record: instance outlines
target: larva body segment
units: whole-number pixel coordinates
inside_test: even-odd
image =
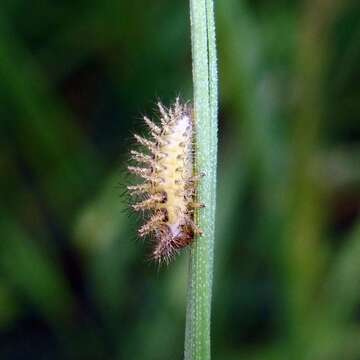
[[[135,134],[136,141],[144,146],[150,154],[132,151],[132,159],[139,163],[140,167],[128,166],[129,171],[143,178],[144,183],[127,187],[132,195],[140,195],[140,201],[133,205],[134,210],[145,212],[148,221],[138,230],[140,237],[152,234],[154,241],[154,248],[152,252],[152,258],[159,262],[167,262],[181,249],[192,243],[195,234],[201,234],[201,230],[196,227],[193,220],[194,209],[203,206],[194,200],[198,176],[194,176],[193,169],[193,133],[194,129],[192,109],[190,105],[183,104],[177,99],[174,105],[168,109],[163,108],[162,103],[158,103],[161,125],[157,125],[145,117],[145,121],[149,128],[152,139],[148,140]]]

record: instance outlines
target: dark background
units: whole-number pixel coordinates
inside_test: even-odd
[[[161,99],[167,105],[180,93],[184,99],[192,99],[190,28],[187,1],[59,0],[0,0],[0,359],[182,359],[183,349],[188,253],[184,253],[166,268],[159,269],[147,261],[148,247],[135,238],[139,220],[128,209],[128,198],[122,195],[129,179],[125,169],[134,142],[132,134],[146,131],[141,119],[143,114],[154,115],[156,100]],[[214,359],[254,359],[360,360],[360,86],[360,8],[358,0],[258,1],[217,0],[216,7],[220,87],[217,230],[212,321],[212,350]]]

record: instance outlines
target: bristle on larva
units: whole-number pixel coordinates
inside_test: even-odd
[[[201,235],[201,230],[194,224],[194,210],[204,206],[200,203],[195,201],[196,187],[202,176],[194,175],[193,166],[194,149],[193,144],[194,127],[192,109],[190,105],[181,103],[177,97],[175,104],[167,110],[160,102],[158,106],[160,115],[160,123],[156,124],[148,118],[144,117],[145,122],[149,129],[151,139],[149,140],[135,134],[136,141],[145,149],[146,153],[141,151],[131,151],[131,159],[137,162],[139,166],[129,166],[127,170],[145,180],[140,184],[128,186],[129,193],[134,196],[141,197],[139,201],[131,207],[136,211],[143,211],[147,217],[147,221],[138,231],[140,238],[152,234],[154,242],[154,247],[151,257],[160,263],[168,263],[173,256],[183,248],[191,244],[195,235]]]

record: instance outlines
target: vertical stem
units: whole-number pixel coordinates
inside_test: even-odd
[[[210,360],[210,325],[214,240],[216,193],[217,134],[217,72],[215,34],[215,26],[213,0],[190,0],[191,29],[194,91],[195,140],[196,148],[195,163],[196,173],[204,172],[205,176],[198,186],[198,199],[205,204],[205,208],[196,213],[195,219],[197,224],[203,231],[203,235],[195,239],[190,256],[185,342],[185,360]]]

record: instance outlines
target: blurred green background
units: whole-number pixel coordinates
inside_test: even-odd
[[[148,247],[135,238],[139,219],[128,210],[127,197],[122,195],[129,178],[125,171],[129,150],[134,144],[132,133],[145,131],[141,118],[143,114],[153,115],[157,98],[168,104],[178,95],[190,100],[192,94],[190,28],[187,1],[59,0],[0,0],[0,183],[0,359],[181,359],[183,351],[188,253],[184,253],[166,268],[159,269],[147,261]],[[212,323],[213,359],[264,359],[360,360],[360,7],[358,0],[259,0],[253,1],[217,0],[216,11],[220,83],[217,235],[216,241]]]

